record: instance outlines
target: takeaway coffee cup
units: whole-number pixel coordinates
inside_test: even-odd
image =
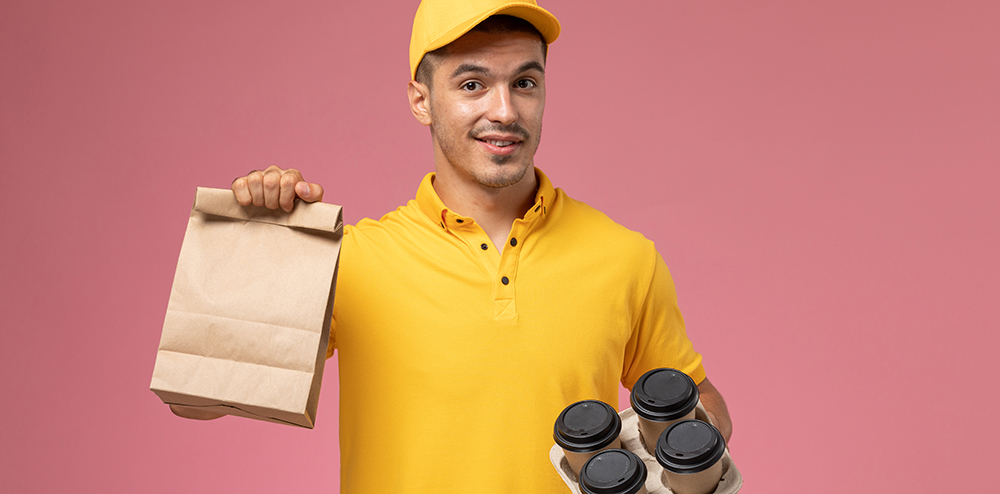
[[[694,419],[695,409],[699,401],[699,391],[693,380],[683,372],[668,368],[661,368],[649,371],[640,377],[634,386],[630,398],[630,403],[637,416],[642,440],[648,453],[654,454],[657,440],[662,432],[668,427],[679,420]]]
[[[721,434],[714,426],[699,420],[684,420],[673,424],[664,431],[658,439],[655,451],[656,460],[663,468],[665,482],[675,494],[708,494],[714,492],[722,476],[722,459],[725,449],[725,441]]]
[[[555,442],[563,449],[571,470],[578,476],[585,462],[601,450],[620,447],[621,419],[613,407],[598,400],[585,400],[571,404],[562,411],[555,422],[554,431]]]
[[[644,484],[647,478],[647,470],[645,465],[638,456],[628,450],[618,449],[611,449],[600,452],[587,461],[582,468],[580,475],[580,489],[583,494],[647,494]]]

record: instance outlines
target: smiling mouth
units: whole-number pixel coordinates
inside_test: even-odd
[[[477,139],[477,140],[502,148],[512,145],[517,143],[517,141],[507,141],[495,140]]]

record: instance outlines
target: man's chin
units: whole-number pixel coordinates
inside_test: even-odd
[[[518,163],[513,160],[505,160],[505,163],[498,163],[493,160],[496,165],[503,165],[503,168],[493,170],[493,173],[480,175],[477,179],[480,185],[492,188],[505,188],[519,183],[524,177],[531,166],[528,164]],[[502,158],[511,158],[506,156]]]
[[[512,155],[490,155],[490,159],[494,164],[501,165],[505,165],[512,162],[516,161],[517,157]]]

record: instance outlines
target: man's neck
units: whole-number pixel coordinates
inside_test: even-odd
[[[459,176],[451,170],[437,170],[433,185],[442,202],[451,210],[459,214],[473,218],[490,238],[497,249],[502,252],[514,221],[522,217],[534,205],[538,184],[533,165],[518,183],[506,187],[498,188],[487,187],[470,181]]]

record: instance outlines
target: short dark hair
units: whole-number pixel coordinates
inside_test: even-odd
[[[536,35],[542,44],[543,58],[543,63],[547,56],[547,44],[541,34],[530,22],[517,17],[506,15],[496,15],[488,18],[472,28],[469,32],[480,32],[491,34],[527,33]],[[434,70],[440,57],[444,54],[448,45],[425,54],[415,72],[415,80],[420,83],[430,85]]]

